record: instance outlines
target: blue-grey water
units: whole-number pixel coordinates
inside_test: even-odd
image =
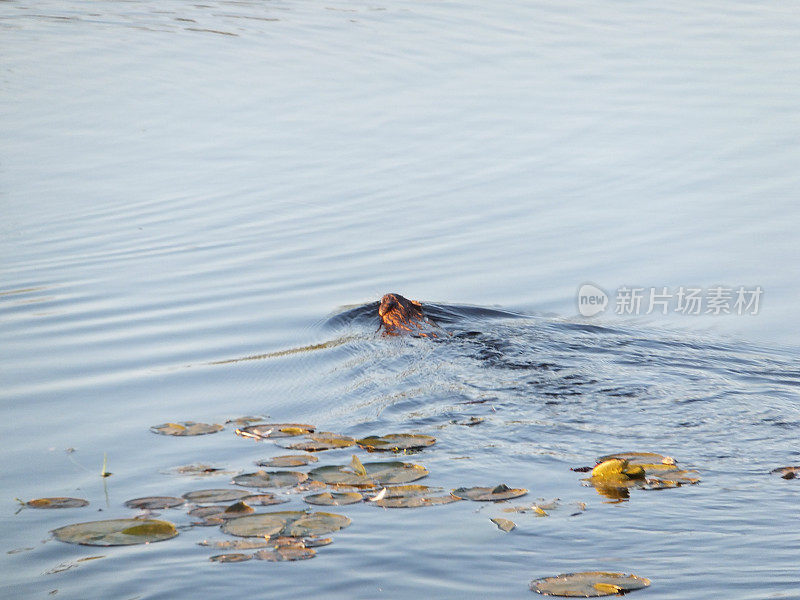
[[[574,571],[632,572],[653,582],[636,596],[655,600],[800,598],[800,484],[768,472],[800,461],[799,327],[800,13],[793,3],[446,2],[142,1],[11,0],[0,3],[0,457],[0,596],[11,598],[194,598],[200,589],[207,598],[530,598],[529,580]],[[168,421],[222,422],[245,414],[306,423],[349,435],[409,431],[434,435],[438,444],[410,458],[431,470],[424,483],[450,488],[504,483],[531,490],[526,500],[561,498],[548,518],[502,513],[504,506],[463,502],[421,509],[385,510],[364,504],[332,509],[353,519],[313,560],[293,563],[214,564],[198,541],[223,536],[212,528],[186,528],[173,540],[145,546],[93,548],[55,542],[48,532],[67,523],[135,515],[124,500],[228,485],[229,476],[192,479],[169,469],[199,461],[246,473],[257,459],[286,451],[224,432],[192,438],[157,437],[148,427]],[[616,450],[659,451],[700,472],[700,484],[662,491],[633,491],[628,502],[611,503],[569,470]],[[621,288],[762,288],[757,314],[664,314],[615,315],[614,292]],[[392,290],[449,311],[441,340],[382,337],[367,306]],[[578,315],[577,289],[589,282],[611,294],[610,308],[591,319]],[[75,495],[91,501],[86,509],[20,510],[16,499]],[[342,464],[363,451],[320,452],[320,464]],[[513,518],[518,529],[503,534],[488,519]],[[181,527],[191,521],[181,509],[161,513]],[[280,510],[305,506],[297,493]],[[469,307],[503,308],[506,317]],[[99,477],[105,454],[111,477]]]

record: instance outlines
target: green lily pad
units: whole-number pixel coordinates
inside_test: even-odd
[[[395,461],[388,462],[376,462],[362,464],[367,475],[361,475],[356,472],[352,464],[340,466],[324,466],[313,469],[308,473],[311,478],[333,485],[343,485],[359,487],[374,487],[378,485],[411,483],[428,475],[428,471],[420,465]]]
[[[241,562],[249,560],[253,558],[253,555],[249,554],[239,553],[231,553],[227,554],[216,555],[211,557],[210,556],[209,560],[215,562]]]
[[[246,487],[273,488],[278,487],[290,487],[303,482],[307,480],[309,476],[304,473],[295,471],[276,471],[268,472],[261,470],[256,472],[239,475],[233,478],[233,484]]]
[[[125,506],[129,508],[152,510],[157,510],[177,507],[182,505],[186,502],[184,498],[170,497],[144,497],[126,501]]]
[[[262,423],[241,428],[237,428],[235,432],[237,435],[258,440],[275,438],[290,437],[309,434],[314,432],[315,428],[311,425],[294,423]]]
[[[534,580],[530,584],[530,590],[546,595],[565,597],[599,597],[613,595],[620,595],[647,587],[651,584],[648,579],[632,575],[604,572],[583,572],[566,574]]]
[[[312,434],[307,435],[305,440],[285,445],[286,449],[300,450],[308,452],[316,452],[349,447],[355,445],[356,441],[353,438],[329,432],[317,432]]]
[[[173,524],[165,521],[157,520],[127,519],[114,519],[74,524],[59,528],[52,532],[55,538],[64,542],[84,545],[103,546],[110,546],[129,545],[156,542],[166,540],[178,535],[178,531]]]
[[[154,433],[173,436],[191,436],[211,434],[222,430],[225,426],[218,424],[208,424],[189,421],[177,423],[166,423],[151,427],[150,430]]]
[[[499,518],[492,518],[491,521],[501,530],[505,532],[509,532],[516,528],[516,524],[512,521],[507,519]]]
[[[30,500],[25,503],[28,507],[40,509],[74,508],[87,506],[90,503],[85,499],[66,497],[49,497],[47,498],[41,498]]]
[[[327,513],[308,513],[301,511],[283,511],[277,512],[250,515],[228,520],[222,527],[223,532],[240,537],[268,537],[279,534],[292,537],[315,536],[327,534],[346,527],[350,524],[350,519],[344,516]]]
[[[273,457],[269,459],[258,460],[255,465],[266,467],[282,468],[303,466],[313,462],[317,462],[318,458],[312,455],[305,454],[303,455],[286,455]]]
[[[476,501],[499,501],[506,500],[526,495],[529,490],[520,488],[518,489],[510,488],[503,483],[493,488],[487,487],[458,488],[452,491],[453,495],[460,498]]]
[[[305,560],[312,558],[316,555],[316,551],[312,548],[307,548],[303,546],[284,546],[269,550],[260,550],[254,554],[255,558],[273,562]]]
[[[327,505],[332,506],[345,505],[357,503],[363,501],[363,495],[357,492],[324,492],[322,493],[309,495],[303,498],[306,503],[316,505]]]
[[[224,520],[253,513],[256,510],[241,500],[229,506],[214,505],[210,506],[202,506],[189,511],[188,515],[202,519],[201,525],[220,525]]]
[[[371,436],[357,440],[357,444],[362,448],[370,452],[381,451],[401,452],[408,450],[416,450],[431,446],[435,443],[436,439],[432,436],[419,434],[397,433],[380,436]]]
[[[199,504],[209,504],[230,502],[239,500],[252,495],[249,491],[233,489],[207,489],[194,491],[183,494],[183,498],[188,501]]]

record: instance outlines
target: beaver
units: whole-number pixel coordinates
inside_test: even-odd
[[[424,313],[421,302],[410,300],[397,293],[388,293],[383,296],[378,308],[378,313],[380,320],[379,329],[383,328],[385,335],[398,335],[406,333],[422,337],[438,337],[433,330],[439,329],[438,325],[427,317]]]

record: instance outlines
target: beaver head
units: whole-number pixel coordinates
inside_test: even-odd
[[[398,294],[390,293],[383,296],[378,309],[378,314],[381,320],[380,326],[384,328],[386,335],[396,335],[406,332],[413,332],[424,337],[428,337],[422,330],[433,324],[425,316],[420,303],[406,298]]]

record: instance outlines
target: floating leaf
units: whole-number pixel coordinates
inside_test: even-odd
[[[329,432],[317,432],[312,434],[307,435],[305,440],[285,445],[287,449],[301,450],[308,452],[316,452],[349,447],[355,445],[356,441],[353,438]]]
[[[198,545],[223,549],[233,549],[240,550],[257,549],[269,547],[272,545],[271,541],[266,539],[260,539],[256,538],[254,539],[218,540],[214,541],[204,540],[198,543]]]
[[[785,467],[777,468],[771,471],[771,473],[780,474],[782,478],[787,479],[794,479],[800,475],[800,466],[789,466]]]
[[[366,471],[367,475],[360,475],[355,472],[351,465],[341,466],[326,466],[313,469],[309,472],[309,476],[328,484],[364,487],[373,487],[377,485],[410,483],[428,475],[428,471],[420,465],[395,461],[390,462],[382,462],[366,463],[362,465]]]
[[[223,503],[227,502],[236,501],[252,495],[249,491],[233,489],[226,489],[207,489],[190,492],[183,494],[183,498],[190,502],[201,504]]]
[[[371,436],[357,440],[357,444],[364,449],[370,452],[379,451],[401,452],[407,450],[416,450],[431,446],[436,440],[433,436],[418,434],[398,433],[379,436]]]
[[[30,500],[25,503],[28,507],[40,509],[74,508],[87,506],[90,503],[85,499],[66,497],[50,497],[48,498],[41,498]]]
[[[594,481],[614,483],[623,482],[628,482],[632,480],[642,480],[646,477],[643,467],[637,465],[631,466],[627,460],[616,458],[611,458],[596,465],[591,472],[591,477]]]
[[[269,459],[264,459],[256,462],[257,466],[282,468],[303,466],[313,462],[317,462],[318,458],[312,455],[304,454],[306,455],[286,455],[273,457]]]
[[[345,505],[361,502],[363,498],[362,494],[355,492],[342,492],[338,493],[324,492],[323,493],[315,494],[304,497],[304,502],[315,505],[328,505],[332,506]]]
[[[265,420],[269,416],[246,416],[238,418],[230,419],[225,421],[226,426],[228,423],[237,427],[244,427],[252,424],[256,424]]]
[[[519,497],[527,494],[528,490],[520,488],[518,489],[510,488],[503,483],[493,488],[487,487],[458,488],[452,491],[452,494],[459,498],[477,501],[499,501]]]
[[[348,517],[336,514],[321,512],[307,514],[286,526],[284,534],[292,537],[317,536],[327,534],[349,526],[351,521]]]
[[[530,584],[530,589],[544,595],[567,597],[597,597],[622,594],[647,587],[651,584],[648,579],[632,575],[604,572],[583,572],[566,574],[534,580]]]
[[[226,554],[216,555],[209,558],[210,561],[219,562],[241,562],[249,560],[253,558],[253,555],[249,554],[239,553],[230,553]]]
[[[303,560],[312,558],[316,555],[316,551],[312,548],[308,548],[301,546],[286,546],[276,548],[273,550],[261,550],[255,553],[255,558],[272,562],[287,561],[292,561]]]
[[[189,511],[188,515],[202,519],[201,525],[220,525],[224,520],[241,516],[255,512],[254,509],[243,501],[239,501],[229,506],[224,506],[216,505],[199,507]]]
[[[266,488],[283,487],[290,487],[303,482],[309,478],[305,473],[294,471],[276,471],[268,472],[260,470],[256,472],[239,475],[233,478],[233,484],[245,487],[262,487]]]
[[[125,506],[129,508],[152,510],[155,510],[171,508],[183,505],[185,502],[185,498],[167,497],[144,497],[126,501]]]
[[[656,453],[648,452],[623,452],[604,456],[597,459],[598,464],[611,459],[627,460],[630,467],[638,466],[642,467],[647,474],[658,474],[665,471],[670,471],[679,469],[674,458]]]
[[[505,532],[509,532],[515,528],[516,524],[512,521],[507,519],[499,518],[492,518],[491,521],[501,530]]]
[[[385,508],[412,508],[445,504],[462,500],[451,494],[442,495],[442,489],[421,485],[411,484],[385,488],[370,500],[376,505]]]
[[[228,520],[222,527],[223,532],[240,537],[267,537],[279,534],[286,536],[296,537],[324,535],[346,527],[350,524],[350,519],[344,516],[327,513],[306,513],[302,511],[284,511],[250,515]]]
[[[129,545],[156,542],[166,540],[178,535],[178,532],[173,524],[165,521],[155,520],[125,519],[115,519],[74,524],[59,528],[52,532],[56,539],[65,542],[85,545],[106,546]]]
[[[263,439],[274,438],[290,437],[308,434],[313,432],[315,428],[312,425],[291,423],[262,423],[241,428],[235,430],[235,433],[243,437],[247,437],[259,440]]]
[[[177,423],[166,423],[151,427],[150,430],[154,433],[173,436],[192,436],[210,434],[217,432],[225,428],[223,425],[213,424],[198,423],[190,421]]]

